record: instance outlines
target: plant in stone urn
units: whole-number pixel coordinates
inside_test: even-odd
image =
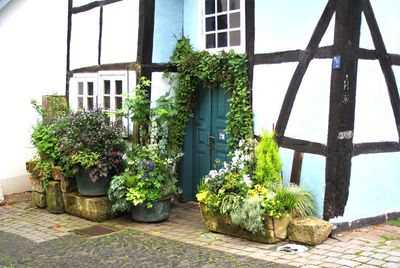
[[[122,135],[122,129],[115,124],[110,122],[108,117],[102,110],[86,111],[82,110],[70,115],[67,130],[62,138],[61,151],[69,158],[74,166],[76,174],[78,186],[78,192],[83,195],[90,196],[97,196],[106,195],[111,177],[123,170],[123,162],[122,157],[125,151],[126,145]]]

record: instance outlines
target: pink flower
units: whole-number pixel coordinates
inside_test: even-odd
[[[116,152],[111,152],[110,151],[109,156],[114,157],[115,157],[119,154]]]

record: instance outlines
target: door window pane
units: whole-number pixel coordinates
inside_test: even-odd
[[[215,13],[215,0],[206,0],[205,3],[205,8],[206,14],[211,14]]]
[[[116,93],[117,95],[121,95],[122,93],[122,81],[120,80],[116,80],[115,83]]]
[[[229,15],[229,19],[230,27],[228,28],[235,28],[240,27],[240,13],[238,12],[234,13],[232,13]]]
[[[104,94],[110,94],[110,80],[104,80]]]
[[[240,0],[230,0],[230,10],[233,10],[240,9]]]
[[[83,108],[83,97],[78,97],[78,108],[81,109]]]
[[[218,33],[218,47],[226,47],[227,45],[227,32],[221,32],[223,33]]]
[[[83,82],[78,82],[78,95],[83,95],[83,89],[84,85]]]
[[[217,7],[218,12],[222,12],[227,11],[227,0],[217,0],[217,5],[218,9]]]
[[[122,109],[122,97],[116,97],[115,100],[115,105],[116,107],[114,108],[118,109]]]
[[[227,28],[227,15],[221,15],[219,16],[218,16],[217,20],[218,22],[218,26],[217,24],[218,30],[228,29]]]
[[[89,82],[87,83],[88,87],[88,95],[93,96],[93,89],[94,87],[93,82]]]
[[[233,46],[240,46],[240,31],[231,31],[230,34],[230,44],[228,45]]]
[[[215,34],[207,34],[206,37],[206,48],[215,48],[216,46],[216,41]]]
[[[103,103],[104,109],[108,110],[109,108],[110,110],[110,97],[108,96],[104,96]]]
[[[88,110],[93,110],[94,107],[93,102],[93,98],[88,98],[87,100],[87,104]]]
[[[207,33],[209,31],[215,31],[215,17],[208,17],[210,18],[206,18],[206,29]]]

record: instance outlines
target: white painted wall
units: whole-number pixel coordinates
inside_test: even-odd
[[[66,42],[67,10],[67,1],[40,0],[42,1],[14,0],[0,10],[0,88],[1,92],[0,103],[0,120],[1,124],[0,141],[1,152],[0,157],[0,182],[3,186],[5,194],[27,190],[30,186],[25,169],[25,163],[33,156],[34,151],[30,142],[30,136],[37,119],[35,113],[30,104],[31,99],[41,100],[42,95],[54,93],[64,94],[65,88]]]

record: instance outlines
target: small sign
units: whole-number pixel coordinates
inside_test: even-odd
[[[225,137],[226,139],[225,134],[224,132],[219,132],[219,140],[225,141]]]
[[[341,55],[335,55],[333,58],[332,65],[332,69],[335,70],[339,70],[341,67]]]
[[[338,133],[338,135],[337,139],[341,140],[346,139],[352,139],[353,135],[353,132],[350,130],[346,130],[348,131],[342,131]]]

